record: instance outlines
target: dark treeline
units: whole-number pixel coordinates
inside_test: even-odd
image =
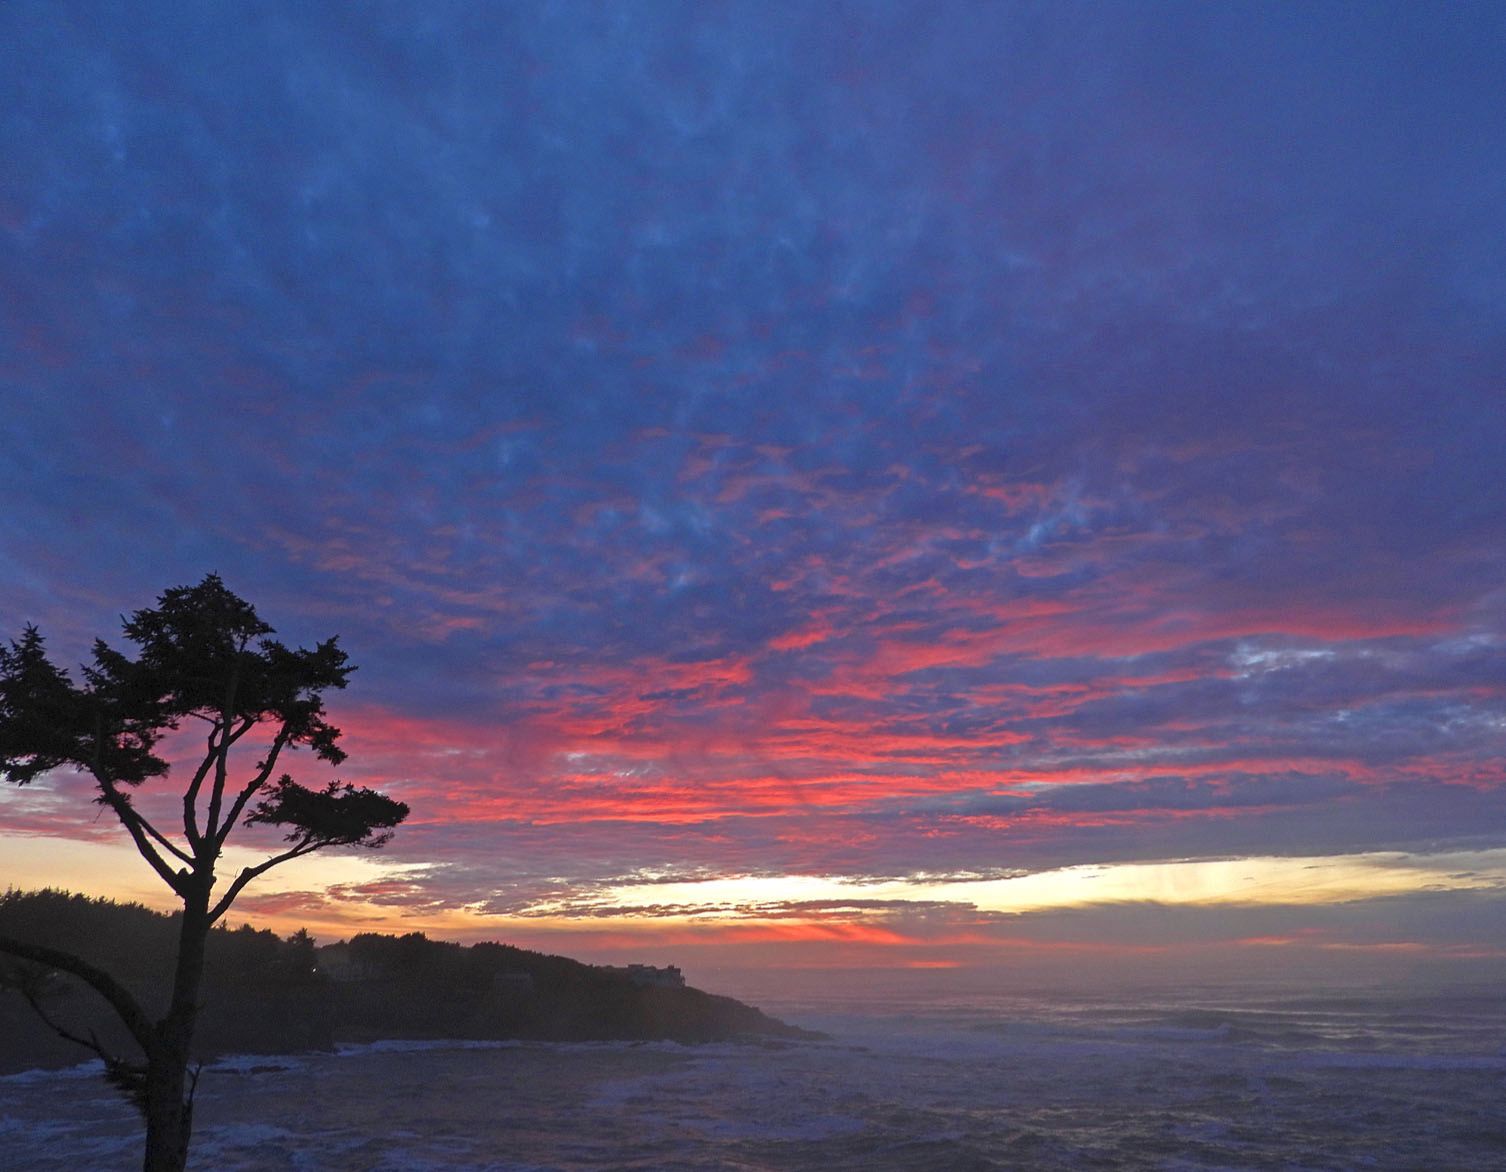
[[[618,972],[491,942],[467,946],[410,935],[365,934],[319,949],[303,930],[285,939],[267,930],[214,928],[210,936],[200,1022],[194,1045],[200,1060],[227,1053],[285,1053],[388,1038],[713,1041],[750,1037],[798,1037],[803,1033],[735,1000],[688,988],[640,984]],[[0,933],[70,951],[116,975],[148,1007],[163,1005],[168,994],[177,917],[134,905],[45,889],[0,894]],[[40,999],[50,1015],[76,1032],[97,1031],[101,1041],[127,1052],[130,1044],[96,995],[70,978],[11,967],[0,970],[0,1073],[81,1062],[90,1056],[46,1027],[19,993],[2,987],[43,977]]]
[[[206,961],[205,986],[196,1047],[201,1055],[241,1051],[262,1052],[319,1048],[332,1044],[329,985],[316,971],[316,947],[305,932],[284,940],[273,932],[245,928],[212,930]],[[0,934],[68,951],[112,973],[150,1013],[161,1013],[170,993],[179,919],[144,907],[52,890],[0,894]],[[87,1051],[59,1037],[40,1021],[20,993],[0,987],[0,1071],[73,1064],[89,1059]],[[94,1033],[116,1054],[131,1054],[135,1046],[110,1009],[84,984],[58,973],[46,977],[38,997],[49,1014],[76,1034]],[[13,985],[24,976],[37,979],[36,967],[0,957],[0,986]]]

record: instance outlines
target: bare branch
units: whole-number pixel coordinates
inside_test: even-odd
[[[197,820],[197,799],[203,782],[215,760],[216,752],[216,734],[219,730],[219,724],[211,722],[212,728],[206,739],[206,746],[204,759],[196,770],[183,799],[183,820],[185,835],[192,847],[197,850],[202,842]]]
[[[267,757],[260,763],[258,773],[237,796],[217,835],[218,844],[222,846],[250,800],[268,781],[275,767],[279,755],[289,740],[288,726],[285,722],[269,749]]]
[[[244,868],[209,913],[209,922],[213,923],[225,914],[241,892],[251,881],[275,867],[293,859],[312,853],[324,845],[319,840],[304,838],[289,849],[253,867]]]
[[[181,896],[185,895],[187,890],[183,877],[172,869],[154,847],[145,830],[146,819],[135,810],[127,796],[119,791],[109,778],[96,776],[102,798],[115,812],[130,834],[139,852],[173,891]]]
[[[184,863],[192,866],[195,862],[194,856],[179,846],[155,827],[152,823],[137,811],[133,805],[132,812],[139,819],[145,832],[170,853]]]
[[[231,744],[246,732],[246,725],[242,725],[238,735],[232,735],[234,706],[240,678],[240,661],[238,656],[233,664],[227,684],[219,721],[220,739],[214,770],[215,774],[208,812],[206,816],[204,834],[205,838],[215,837],[219,829],[219,819],[228,771],[228,755]],[[245,643],[242,638],[237,649],[243,652]]]
[[[253,717],[247,717],[236,731],[229,737],[229,743],[233,745],[237,742],[259,722]]]
[[[219,816],[228,770],[229,729],[226,729],[222,736],[220,745],[217,751],[214,763],[214,779],[203,831],[205,840],[215,838],[220,828]]]
[[[72,954],[45,946],[33,944],[6,936],[0,936],[0,952],[42,964],[79,978],[110,1004],[143,1051],[151,1055],[157,1043],[156,1034],[150,1020],[127,989],[107,973]]]
[[[77,1034],[63,1026],[52,1017],[37,995],[35,985],[29,982],[19,986],[19,991],[42,1023],[63,1039],[83,1047],[96,1055],[104,1065],[106,1081],[121,1091],[132,1104],[145,1116],[147,1112],[145,1079],[146,1063],[131,1062],[118,1058],[104,1047],[95,1031],[90,1029],[87,1037]],[[196,1068],[194,1082],[196,1087],[198,1072]]]
[[[105,1050],[95,1034],[91,1031],[90,1036],[86,1038],[69,1030],[54,1019],[36,994],[34,987],[29,982],[18,985],[18,990],[36,1015],[45,1025],[61,1038],[90,1050],[106,1063],[117,1060]]]
[[[215,819],[218,815],[217,803],[212,799],[208,819],[201,834],[197,820],[197,801],[203,783],[212,767],[217,771],[217,786],[223,787],[224,772],[227,767],[229,747],[235,744],[258,723],[255,717],[245,717],[233,732],[228,724],[212,721],[213,727],[207,739],[205,757],[196,771],[183,800],[185,834],[196,851],[207,838],[217,837],[222,846],[224,835],[216,835]],[[235,818],[233,814],[227,823],[233,825]]]

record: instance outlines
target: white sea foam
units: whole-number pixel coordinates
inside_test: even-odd
[[[307,1060],[303,1055],[280,1056],[261,1054],[239,1054],[219,1057],[203,1068],[204,1072],[226,1074],[234,1073],[245,1074],[274,1074],[283,1073],[303,1067]]]
[[[0,1085],[24,1085],[34,1083],[59,1083],[76,1080],[99,1078],[103,1065],[96,1059],[74,1066],[58,1069],[36,1069],[0,1076]]]
[[[507,1040],[440,1039],[389,1039],[363,1043],[341,1043],[336,1046],[335,1053],[343,1057],[357,1057],[370,1054],[409,1053],[450,1050],[491,1050],[515,1048],[523,1043]]]

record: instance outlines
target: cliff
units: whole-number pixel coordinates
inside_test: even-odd
[[[735,1000],[656,979],[656,970],[604,968],[491,942],[469,946],[430,940],[417,933],[400,937],[365,934],[318,951],[317,970],[329,979],[327,991],[338,1040],[371,1040],[379,1037],[580,1040],[669,1040],[695,1042],[750,1038],[814,1037]]]
[[[242,927],[212,933],[197,1045],[200,1059],[226,1053],[281,1053],[330,1048],[339,1042],[399,1038],[712,1041],[815,1037],[740,1002],[677,984],[673,970],[609,969],[495,943],[464,946],[412,934],[396,937],[368,933],[319,949],[304,932],[288,937]],[[141,907],[52,891],[0,894],[0,932],[73,952],[112,973],[133,991],[150,1014],[166,1003],[177,918]],[[8,970],[0,969],[0,1073],[85,1062],[87,1053],[44,1027],[19,994],[7,989]],[[128,1054],[130,1049],[111,1012],[92,992],[66,977],[50,980],[46,1002],[56,1019],[80,1033],[96,1030],[103,1041]]]

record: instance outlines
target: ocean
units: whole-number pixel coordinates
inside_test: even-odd
[[[1205,988],[1116,995],[1048,991],[911,1000],[852,994],[762,1003],[779,1017],[829,1035],[823,1042],[707,1045],[390,1042],[344,1048],[335,1054],[229,1058],[203,1071],[191,1167],[202,1170],[434,1170],[723,1169],[809,1172],[1007,1169],[1365,1169],[1506,1170],[1506,998],[1498,988],[1456,989],[1446,994],[1379,990],[1328,992]],[[132,1114],[88,1067],[0,1078],[0,1167],[9,1170],[133,1169],[139,1165],[139,1135]]]

